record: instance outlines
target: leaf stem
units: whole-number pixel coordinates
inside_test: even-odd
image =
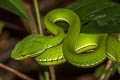
[[[33,0],[35,10],[36,14],[37,21],[39,30],[39,32],[42,36],[43,34],[43,32],[41,24],[41,20],[39,19],[41,19],[38,6],[38,1],[37,0]]]

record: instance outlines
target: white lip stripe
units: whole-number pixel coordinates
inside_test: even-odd
[[[37,61],[44,62],[50,62],[59,60],[64,58],[64,56],[62,56],[57,58],[51,59],[37,59]]]

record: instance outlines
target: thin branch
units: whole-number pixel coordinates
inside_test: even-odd
[[[1,63],[0,62],[0,67],[14,73],[15,74],[21,78],[25,80],[35,80],[31,78],[24,74],[13,69]]]
[[[51,80],[56,80],[54,68],[54,66],[49,66],[51,76]]]

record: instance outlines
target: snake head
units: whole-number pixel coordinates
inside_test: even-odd
[[[18,42],[12,52],[11,57],[16,60],[20,60],[25,59],[26,51],[25,53],[23,42],[21,41],[19,42]]]
[[[38,55],[44,51],[45,51],[47,46],[47,42],[46,39],[47,41],[46,37],[43,37],[39,35],[37,35],[33,34],[25,38],[16,44],[16,45],[11,54],[11,57],[16,60],[21,60],[25,59],[29,57],[34,57]]]

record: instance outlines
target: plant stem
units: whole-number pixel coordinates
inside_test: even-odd
[[[38,1],[37,0],[33,0],[34,5],[36,13],[37,23],[38,23],[39,33],[43,36],[44,35],[43,32],[41,24],[40,15],[38,5]],[[56,80],[55,76],[54,67],[55,66],[49,66],[49,68],[51,76],[51,80]],[[45,79],[46,80],[50,80],[49,77],[49,71],[44,71]]]
[[[45,80],[50,80],[49,70],[47,69],[48,70],[44,70],[44,72]]]
[[[38,1],[37,0],[33,0],[35,10],[36,14],[37,21],[40,34],[43,35],[43,32],[41,24],[41,20],[39,19],[41,19],[38,6]]]
[[[17,75],[24,80],[33,80],[33,79],[24,74],[17,71],[1,63],[0,62],[0,67],[5,69],[11,72],[12,72]]]
[[[37,0],[33,0],[35,10],[36,14],[37,21],[39,30],[39,33],[43,36],[44,35],[43,32],[41,24],[41,19],[38,6],[38,1]],[[45,80],[50,80],[49,71],[50,70],[45,70],[43,71]],[[40,78],[42,78],[42,74],[41,73]]]

